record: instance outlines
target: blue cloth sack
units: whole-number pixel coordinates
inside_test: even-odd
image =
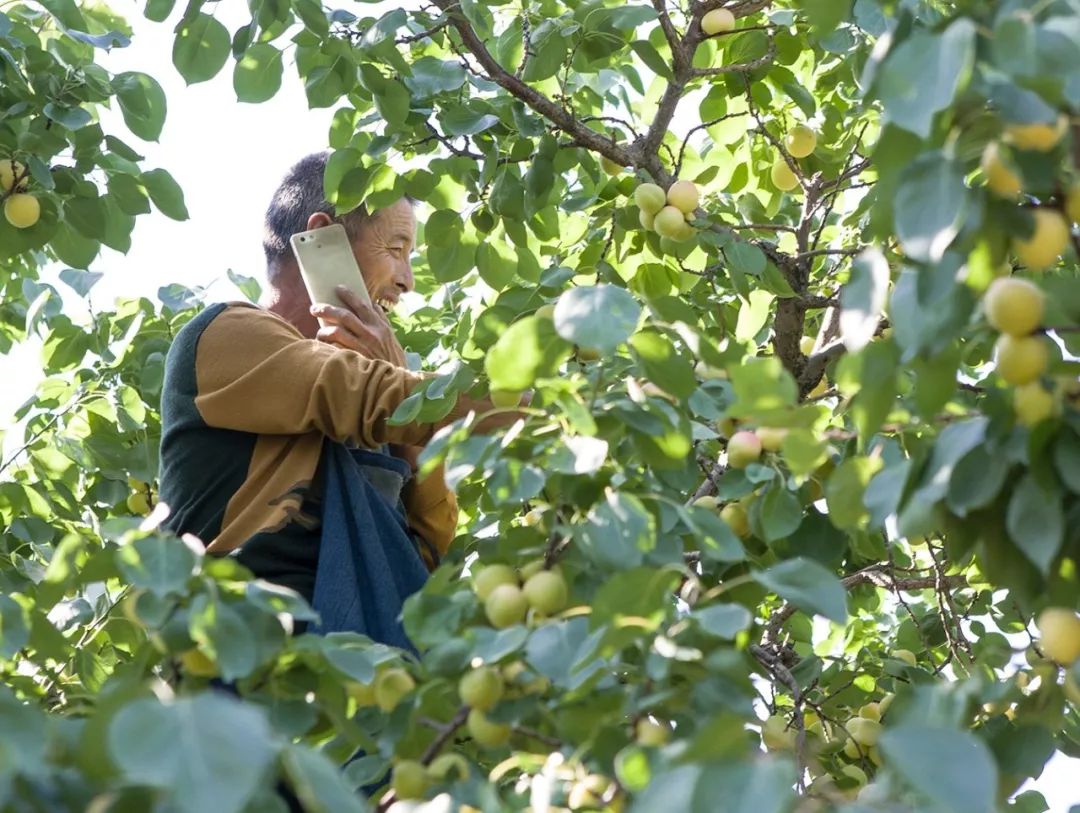
[[[429,574],[406,522],[400,498],[401,489],[411,475],[408,464],[386,453],[345,447],[341,443],[326,442],[322,457],[324,493],[321,543],[312,606],[320,614],[320,622],[310,631],[322,634],[345,631],[361,633],[378,642],[414,651],[399,619],[405,600],[423,586]]]

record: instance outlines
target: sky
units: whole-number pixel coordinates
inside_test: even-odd
[[[154,296],[159,287],[176,281],[189,287],[209,286],[209,301],[242,298],[226,276],[228,270],[260,278],[264,267],[261,244],[263,214],[270,196],[291,164],[309,152],[326,149],[332,109],[309,110],[294,67],[287,61],[282,89],[269,103],[245,104],[236,100],[231,81],[231,61],[219,76],[209,82],[188,87],[171,64],[172,25],[151,23],[141,17],[142,4],[113,0],[112,7],[126,16],[135,28],[131,46],[100,56],[100,63],[113,73],[135,69],[151,74],[163,87],[168,103],[167,121],[159,143],[146,143],[127,133],[117,112],[102,114],[104,130],[120,135],[146,157],[145,168],[167,168],[184,190],[190,220],[179,224],[155,212],[137,219],[131,250],[126,256],[106,249],[91,269],[105,274],[92,293],[93,301],[108,306],[117,296]],[[20,383],[0,388],[0,427],[6,425],[14,409],[30,395],[39,376],[38,344],[30,342],[7,357],[0,356],[0,381]],[[1068,813],[1071,805],[1080,803],[1080,761],[1056,757],[1038,781],[1028,785],[1045,793],[1050,813]],[[218,3],[214,13],[231,31],[248,21],[241,16],[245,3]],[[376,14],[381,7],[415,7],[417,2],[365,3],[363,13]],[[16,449],[19,432],[9,432],[3,447]],[[676,130],[698,123],[675,121]]]

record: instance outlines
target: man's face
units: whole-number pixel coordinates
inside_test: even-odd
[[[389,311],[403,293],[414,290],[414,280],[411,267],[411,256],[415,243],[416,222],[412,207],[405,198],[381,210],[358,227],[353,244],[354,253],[361,270],[372,301]]]

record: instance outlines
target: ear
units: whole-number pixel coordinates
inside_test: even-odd
[[[330,215],[322,212],[315,212],[310,215],[307,222],[307,230],[312,230],[325,227],[330,225],[334,222]]]

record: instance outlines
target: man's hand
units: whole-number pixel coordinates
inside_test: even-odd
[[[327,304],[316,304],[311,307],[310,313],[320,320],[321,325],[316,336],[318,340],[356,351],[369,358],[384,360],[400,367],[406,366],[404,353],[386,316],[378,306],[364,302],[354,293],[340,285],[336,290],[346,308]]]

